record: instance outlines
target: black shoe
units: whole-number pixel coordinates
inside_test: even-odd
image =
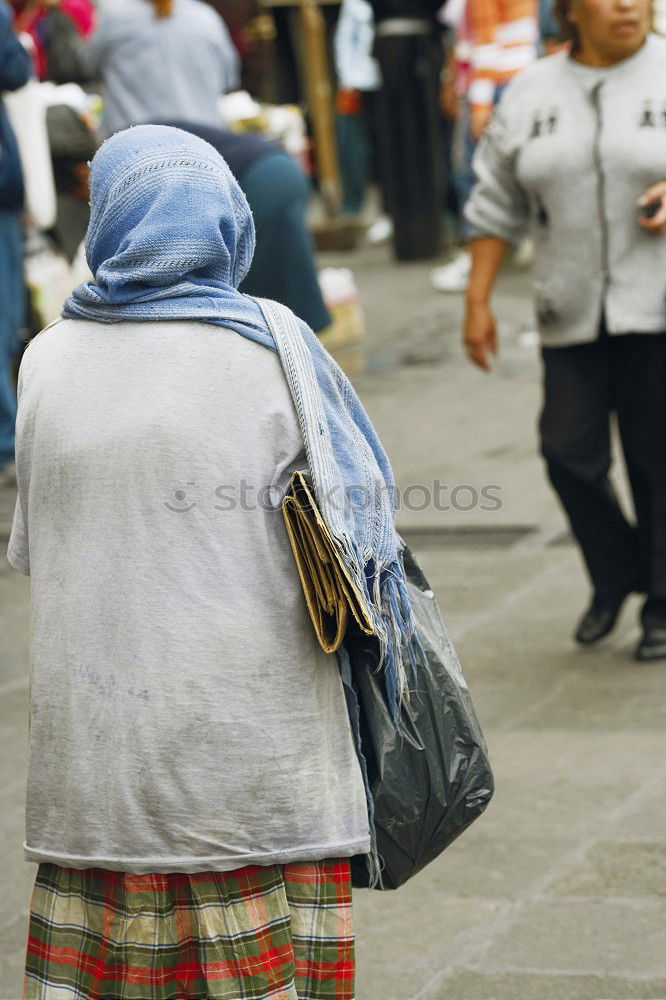
[[[618,598],[612,599],[602,599],[595,596],[589,608],[585,613],[580,621],[574,636],[577,642],[584,645],[590,645],[597,642],[611,632],[616,623],[623,604],[627,596],[626,594]]]
[[[643,635],[635,650],[635,659],[642,662],[653,661],[662,659],[666,659],[666,627],[662,626],[653,626],[645,625]]]

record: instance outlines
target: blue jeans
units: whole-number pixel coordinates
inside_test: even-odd
[[[336,132],[343,197],[342,214],[357,214],[361,212],[370,175],[371,153],[366,124],[362,114],[346,114],[338,113],[336,120]]]
[[[477,180],[472,161],[477,147],[477,141],[471,132],[471,108],[469,102],[465,100],[459,124],[462,133],[462,150],[461,161],[454,173],[454,180],[461,210],[462,211],[470,196]],[[461,235],[464,241],[468,242],[471,232],[471,226],[463,216],[461,226]],[[505,83],[495,89],[494,105],[496,106],[506,87]]]
[[[20,348],[20,332],[24,317],[24,292],[22,272],[22,232],[19,212],[0,209],[0,469],[14,459],[14,442],[16,411],[16,397],[13,378],[13,362]]]
[[[472,134],[470,124],[470,104],[465,100],[458,126],[462,133],[462,141],[461,160],[454,171],[454,180],[461,212],[461,235],[464,242],[468,241],[471,231],[471,227],[462,213],[476,182],[476,178],[472,162],[477,142]]]

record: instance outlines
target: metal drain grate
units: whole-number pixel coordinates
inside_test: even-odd
[[[494,549],[508,549],[525,538],[537,532],[536,525],[464,525],[460,526],[417,527],[398,529],[408,545],[419,548]]]

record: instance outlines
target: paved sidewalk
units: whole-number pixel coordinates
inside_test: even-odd
[[[456,641],[490,747],[497,780],[496,798],[482,818],[434,864],[397,893],[358,892],[355,897],[359,971],[357,1000],[666,1000],[666,665],[637,666],[629,656],[637,634],[635,600],[629,603],[615,635],[594,651],[578,650],[569,637],[588,595],[585,579],[536,455],[534,427],[539,399],[538,355],[530,337],[531,313],[526,275],[510,272],[503,279],[497,308],[503,320],[503,346],[496,372],[488,378],[467,365],[457,342],[461,300],[429,291],[427,265],[394,265],[383,248],[371,248],[349,258],[330,255],[325,262],[352,265],[361,287],[371,327],[369,372],[356,382],[392,457],[399,486],[459,487],[457,510],[400,510],[400,521],[438,595]],[[0,998],[18,1000],[32,869],[20,860],[26,735],[26,633],[29,610],[28,582],[0,565],[1,767],[4,791],[1,840],[5,862],[4,892],[0,901]],[[503,506],[497,511],[465,510],[471,490],[495,485]],[[0,532],[3,508],[12,498],[0,497]]]

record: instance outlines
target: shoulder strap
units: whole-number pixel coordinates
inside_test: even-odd
[[[330,482],[333,468],[330,435],[313,356],[304,338],[296,318],[290,309],[272,300],[256,298],[275,341],[276,346],[291,393],[304,442],[315,494],[321,504],[320,491],[323,485]]]

